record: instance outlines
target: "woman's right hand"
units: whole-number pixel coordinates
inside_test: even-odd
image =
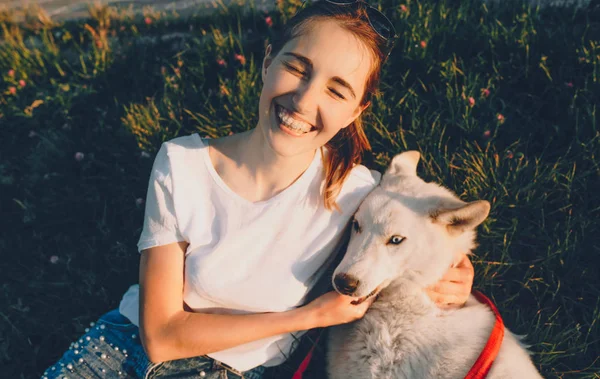
[[[340,294],[335,291],[331,291],[322,295],[303,307],[305,311],[309,313],[311,319],[316,324],[312,327],[326,327],[341,324],[348,323],[362,318],[376,297],[373,296],[359,304],[352,304],[357,298]]]

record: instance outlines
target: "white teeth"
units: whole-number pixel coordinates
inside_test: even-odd
[[[299,121],[291,117],[285,108],[278,106],[279,110],[278,111],[278,115],[283,124],[293,130],[298,132],[307,133],[311,131],[312,127],[311,125],[301,121]]]

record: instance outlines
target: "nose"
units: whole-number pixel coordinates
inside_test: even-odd
[[[345,295],[350,295],[354,293],[358,286],[360,282],[358,279],[348,274],[343,273],[335,276],[334,281],[335,286],[337,290],[341,293]]]
[[[311,113],[311,108],[316,101],[317,97],[317,92],[316,94],[317,87],[316,83],[312,80],[305,82],[297,88],[292,97],[292,103],[295,111],[302,115],[307,115]]]

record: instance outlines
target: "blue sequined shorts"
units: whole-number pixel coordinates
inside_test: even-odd
[[[98,378],[178,378],[182,379],[193,378],[218,379],[261,379],[265,370],[264,366],[260,366],[248,371],[240,372],[226,365],[207,356],[203,356],[163,362],[157,364],[150,362],[142,347],[137,326],[132,323],[116,309],[101,316],[95,323],[91,323],[85,334],[72,344],[57,363],[48,368],[41,377],[45,379],[65,378],[72,379],[79,378],[83,379]]]

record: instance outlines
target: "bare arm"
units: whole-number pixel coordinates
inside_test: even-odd
[[[210,314],[185,311],[183,305],[184,255],[187,245],[184,241],[172,244],[150,248],[142,252],[140,268],[140,337],[146,353],[152,362],[159,362],[208,354],[267,337],[300,330],[349,322],[363,316],[370,304],[351,305],[353,298],[330,292],[303,307],[280,313],[265,313],[244,315]]]

